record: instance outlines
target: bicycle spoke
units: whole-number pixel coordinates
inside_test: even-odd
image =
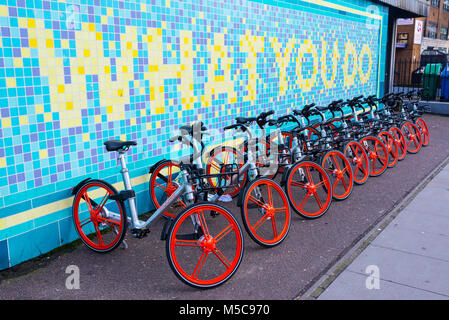
[[[225,228],[215,237],[216,243],[217,243],[221,240],[228,234],[232,231],[233,231],[233,228],[231,224],[230,224]]]
[[[99,243],[100,246],[104,246],[103,237],[102,239],[101,233],[100,231],[97,223],[93,222],[93,223],[96,233]]]
[[[202,243],[200,241],[190,240],[183,240],[175,238],[175,240],[174,245],[177,246],[195,247],[202,247]]]
[[[231,264],[226,257],[222,254],[220,250],[216,249],[213,252],[218,259],[225,265],[226,269],[229,269],[231,266]]]
[[[251,194],[248,199],[259,206],[263,208],[265,208],[266,204],[261,202],[253,196]]]
[[[273,216],[272,215],[271,221],[273,230],[273,234],[274,238],[277,238],[278,236],[276,221],[275,217]]]
[[[106,202],[109,198],[110,194],[109,196],[109,193],[106,193],[106,194],[98,206],[97,210],[96,211],[97,213],[101,212]]]
[[[111,226],[120,226],[121,224],[121,222],[120,221],[116,221],[109,219],[104,218],[102,217],[98,217],[98,220],[100,220],[100,222],[107,224]]]
[[[271,188],[268,184],[267,186],[268,200],[268,204],[271,206],[273,206],[273,201]]]
[[[167,192],[168,190],[168,188],[158,184],[159,183],[154,182],[156,183],[154,183],[155,187],[159,188],[159,189]]]
[[[257,221],[255,225],[254,223],[253,229],[256,230],[266,221],[267,221],[267,220],[269,216],[270,215],[266,214],[258,221]]]
[[[299,209],[303,209],[302,208],[311,196],[313,194],[309,192],[303,200],[299,206]]]
[[[313,194],[320,209],[323,207],[321,200],[318,195],[316,191],[314,191]]]
[[[292,180],[291,185],[299,187],[306,189],[307,187],[306,185],[300,182],[294,181],[293,182]]]
[[[90,217],[86,219],[79,223],[79,224],[81,228],[88,224],[88,223],[92,222],[91,217]],[[85,222],[86,221],[88,222]]]
[[[210,235],[207,226],[204,215],[204,211],[202,210],[201,210],[198,212],[198,216],[200,223],[201,226],[205,236],[209,236]]]
[[[207,258],[208,254],[208,252],[204,250],[193,272],[191,276],[192,278],[197,279],[198,279],[198,275],[202,268]]]

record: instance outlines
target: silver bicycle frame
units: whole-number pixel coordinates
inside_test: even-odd
[[[145,228],[148,226],[157,218],[171,205],[178,199],[181,195],[186,194],[186,199],[188,203],[193,202],[193,186],[189,183],[185,181],[189,181],[189,175],[187,171],[183,169],[182,173],[184,182],[176,190],[146,221],[139,220],[136,205],[136,199],[132,198],[128,199],[128,202],[130,210],[130,228],[141,229]],[[128,169],[127,169],[124,152],[120,151],[118,159],[122,168],[121,171],[125,188],[125,190],[132,190],[132,187]],[[105,212],[109,217],[114,217],[120,216],[116,213],[110,212],[106,208]]]

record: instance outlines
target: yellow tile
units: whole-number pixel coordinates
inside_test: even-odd
[[[83,66],[79,66],[81,67],[78,67],[78,72],[80,75],[85,74],[85,68]]]
[[[88,29],[90,29],[88,30],[92,32],[95,31],[95,24],[93,23],[89,23]]]
[[[122,68],[122,72],[125,73],[129,72],[128,71],[128,68],[125,64]]]
[[[27,22],[28,28],[34,28],[36,27],[36,23],[34,19],[28,19]]]
[[[0,167],[2,168],[6,167],[6,159],[4,158],[0,158]]]
[[[8,88],[9,87],[16,87],[16,79],[14,78],[7,78],[6,80]]]
[[[9,16],[9,14],[8,7],[6,6],[2,6],[4,5],[0,6],[0,15],[3,16]]]
[[[96,40],[102,40],[103,39],[102,34],[103,33],[97,32],[96,35]]]
[[[107,109],[107,113],[109,114],[113,113],[113,107],[112,106],[108,106]]]
[[[37,105],[36,104],[35,109],[36,114],[40,114],[43,113],[43,105]]]
[[[88,49],[84,49],[84,57],[90,57],[90,50]]]
[[[20,115],[19,120],[20,125],[27,125],[28,123],[28,117],[26,116],[21,116]]]
[[[69,110],[73,110],[73,102],[67,102],[66,105],[66,109]]]
[[[84,133],[83,136],[83,142],[87,142],[90,141],[89,136],[89,134],[88,133]]]
[[[18,24],[20,28],[28,28],[28,26],[27,19],[25,18],[18,18]]]
[[[58,85],[57,88],[57,92],[59,93],[63,93],[65,92],[65,88],[64,85]]]
[[[46,47],[49,48],[54,48],[54,44],[52,39],[46,39]]]
[[[48,155],[47,150],[40,150],[39,155],[41,160],[42,159],[48,158]]]
[[[29,46],[33,48],[37,48],[37,39],[29,39]]]
[[[10,127],[11,127],[11,119],[9,118],[3,118],[2,120],[1,118],[1,123],[3,128]]]
[[[111,70],[110,66],[105,66],[104,68],[104,72],[107,74],[108,74],[112,71]]]

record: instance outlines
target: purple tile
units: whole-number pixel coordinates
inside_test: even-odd
[[[23,156],[23,160],[26,162],[32,161],[31,160],[31,152],[27,152],[29,153],[25,153]]]
[[[25,181],[25,174],[23,173],[19,173],[17,176],[17,181],[20,183],[24,181]]]
[[[8,177],[8,182],[11,186],[11,184],[15,184],[17,183],[17,179],[16,175],[12,175]]]
[[[4,37],[10,37],[10,28],[8,27],[2,27],[1,30],[1,35]]]
[[[16,7],[10,7],[8,8],[9,14],[9,16],[12,17],[17,17],[17,12],[18,12]]]
[[[40,178],[42,176],[41,169],[37,169],[35,170],[34,171],[34,177],[36,178]]]
[[[3,118],[10,117],[10,114],[9,109],[3,108],[2,107],[0,114],[1,112],[1,117]]]
[[[36,178],[34,182],[35,182],[35,187],[43,186],[42,185],[42,179],[40,178]]]
[[[13,48],[13,56],[16,57],[21,57],[21,49],[19,48]]]

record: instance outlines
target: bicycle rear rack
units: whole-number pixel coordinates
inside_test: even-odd
[[[198,178],[198,183],[200,188],[199,192],[216,192],[225,189],[238,186],[240,182],[240,178],[239,167],[237,164],[221,164],[220,166],[219,173],[209,174],[204,174],[202,170],[195,174]]]

